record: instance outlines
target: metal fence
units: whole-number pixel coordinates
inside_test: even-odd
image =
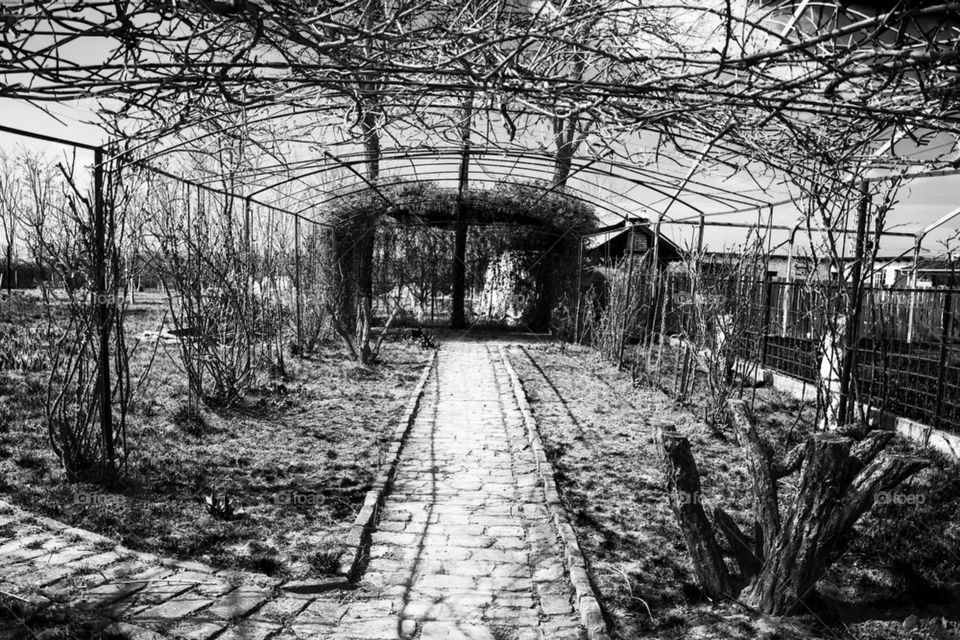
[[[960,324],[956,322],[958,289],[934,289],[874,287],[866,289],[857,327],[851,382],[858,398],[874,407],[939,428],[960,431]],[[769,324],[763,338],[768,342],[764,366],[813,382],[818,374],[824,332],[828,330],[829,305],[818,304],[809,290],[783,282],[772,282],[767,303],[772,312],[771,317],[780,316],[780,321]],[[832,302],[841,299],[838,291],[827,288],[825,297]]]
[[[636,342],[652,332],[667,337],[689,332],[696,313],[693,298],[711,296],[713,331],[722,314],[741,314],[738,356],[775,371],[812,383],[817,382],[825,347],[824,338],[838,333],[837,325],[858,317],[853,335],[857,337],[851,353],[842,348],[842,355],[850,354],[850,395],[874,407],[942,429],[960,433],[960,288],[867,287],[859,313],[851,316],[841,286],[822,283],[814,286],[774,279],[745,282],[699,278],[694,282],[684,274],[668,273],[651,282],[649,274],[637,274],[632,286],[636,296],[624,340]],[[698,328],[704,329],[702,317]]]

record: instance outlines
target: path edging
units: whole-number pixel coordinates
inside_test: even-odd
[[[552,466],[546,455],[535,419],[532,413],[523,385],[510,361],[505,348],[501,345],[499,349],[505,368],[511,380],[515,398],[523,418],[526,433],[545,495],[548,510],[563,547],[564,563],[576,595],[576,603],[582,625],[586,631],[588,640],[609,640],[609,633],[599,605],[598,595],[590,581],[586,563],[574,530],[559,495]]]
[[[408,401],[405,409],[391,436],[386,452],[388,460],[381,469],[365,497],[363,505],[346,536],[343,545],[345,549],[340,561],[340,573],[344,575],[351,581],[357,580],[362,570],[363,563],[371,542],[371,535],[388,492],[393,483],[404,444],[414,422],[425,387],[436,362],[437,351],[433,350]]]

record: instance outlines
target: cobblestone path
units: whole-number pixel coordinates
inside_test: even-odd
[[[533,639],[563,640],[582,636],[571,602],[572,595],[533,459],[526,445],[521,417],[497,350],[482,343],[456,342],[445,344],[438,357],[436,373],[426,389],[422,407],[403,452],[395,486],[384,507],[378,529],[374,534],[366,582],[381,589],[376,605],[384,608],[383,626],[400,625],[401,636],[426,638]]]
[[[400,459],[393,489],[387,498],[372,540],[367,568],[356,588],[317,594],[290,593],[277,581],[254,575],[216,570],[198,563],[171,561],[122,549],[103,538],[28,514],[0,501],[0,594],[28,606],[69,605],[88,608],[131,638],[150,640],[177,638],[229,640],[379,639],[564,640],[583,637],[558,543],[507,374],[496,348],[482,342],[450,341],[443,345]]]

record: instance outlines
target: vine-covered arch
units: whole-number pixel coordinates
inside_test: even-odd
[[[337,198],[323,213],[332,226],[333,288],[338,319],[338,331],[348,343],[355,339],[360,345],[372,322],[374,298],[378,288],[392,287],[399,297],[401,287],[411,287],[407,261],[410,252],[443,245],[444,230],[463,237],[463,242],[454,241],[441,261],[449,263],[449,269],[441,269],[441,289],[452,293],[451,322],[467,318],[465,302],[468,253],[472,254],[480,280],[494,278],[497,282],[474,282],[474,289],[479,285],[497,288],[500,298],[524,299],[519,312],[525,325],[536,330],[547,330],[559,303],[572,307],[578,267],[577,254],[583,235],[597,227],[596,212],[581,199],[542,181],[501,181],[492,188],[459,189],[425,181],[411,182],[401,180],[355,191]],[[482,228],[485,239],[474,237],[473,247],[467,248],[471,229]],[[437,289],[436,263],[429,283]],[[572,315],[571,307],[560,311],[563,316]],[[378,250],[378,241],[392,250]],[[409,245],[398,251],[398,241]]]

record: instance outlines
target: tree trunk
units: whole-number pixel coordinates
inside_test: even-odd
[[[671,505],[677,519],[696,572],[705,591],[714,598],[728,597],[731,593],[728,575],[714,532],[701,504],[701,487],[697,468],[691,452],[688,439],[675,433],[662,432],[661,439],[666,467],[667,488]]]
[[[805,442],[797,445],[787,452],[781,461],[772,465],[772,477],[776,480],[791,474],[799,470],[802,464],[805,447]]]
[[[453,288],[451,326],[455,329],[464,329],[466,325],[465,315],[466,259],[467,225],[459,221],[455,226],[455,239],[453,265]]]
[[[801,474],[799,491],[789,519],[780,532],[766,557],[763,569],[742,595],[744,602],[762,611],[775,615],[790,613],[799,605],[812,589],[826,567],[826,562],[833,540],[824,538],[823,518],[835,510],[841,501],[849,464],[850,439],[819,432],[808,440]]]
[[[359,306],[357,318],[356,338],[359,360],[365,364],[372,360],[371,339],[371,333],[373,321],[373,271],[376,223],[374,218],[368,221],[364,219],[364,227],[360,232],[361,236],[357,239],[355,248]]]
[[[473,94],[469,93],[464,100],[461,109],[460,135],[461,141],[461,157],[459,171],[457,198],[455,204],[455,214],[456,222],[454,228],[455,237],[452,275],[453,273],[453,288],[451,318],[451,326],[455,329],[464,329],[466,325],[465,307],[467,227],[463,220],[463,200],[469,188],[471,137],[471,128],[473,113]]]
[[[740,442],[746,453],[749,473],[752,479],[752,488],[755,517],[761,528],[763,557],[769,557],[770,549],[780,530],[780,515],[776,485],[773,476],[770,461],[754,425],[745,402],[741,400],[731,399],[728,404],[733,424]]]
[[[8,299],[12,295],[12,291],[11,291],[13,283],[12,272],[12,251],[13,249],[12,242],[8,241],[6,253],[6,286]]]
[[[911,456],[888,454],[883,454],[871,461],[852,481],[844,496],[843,501],[836,516],[828,519],[824,527],[824,536],[831,536],[839,539],[844,538],[861,516],[871,508],[878,495],[882,492],[887,492],[897,487],[901,482],[929,464],[925,459]]]
[[[854,445],[851,451],[851,454],[858,467],[854,470],[858,472],[864,467],[873,461],[885,448],[894,437],[894,432],[890,431],[875,430],[871,432],[862,440]]]

